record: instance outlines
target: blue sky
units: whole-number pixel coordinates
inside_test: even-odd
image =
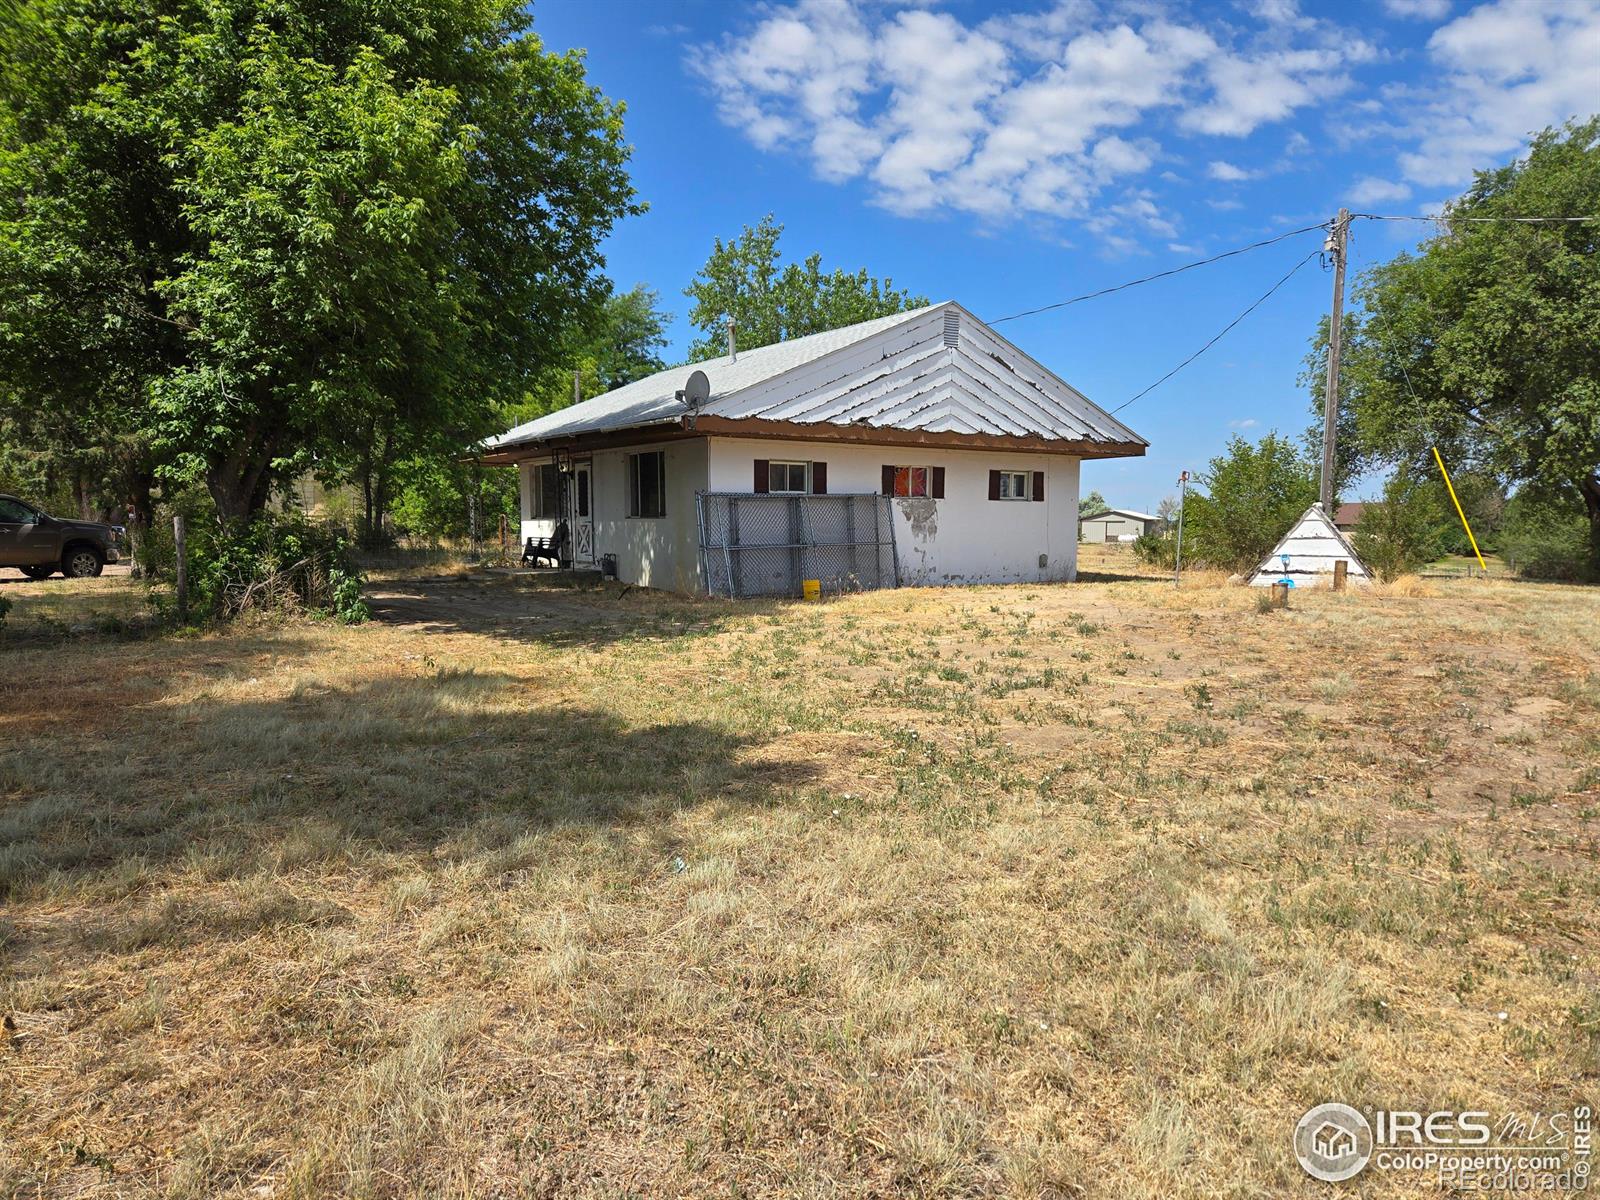
[[[534,5],[535,29],[551,49],[584,48],[592,81],[626,106],[634,182],[651,211],[621,224],[607,245],[609,271],[622,287],[646,282],[676,315],[669,354],[682,358],[691,335],[682,290],[719,236],[731,237],[769,211],[783,224],[785,257],[821,252],[825,267],[861,268],[937,300],[954,299],[988,320],[1124,281],[1329,218],[1342,205],[1370,213],[1425,214],[1470,182],[1472,170],[1512,159],[1534,129],[1600,110],[1600,0],[1351,0],[1335,4],[1277,0],[1176,4],[1156,0],[904,3],[887,0],[783,0],[755,5],[696,0],[552,0]],[[1308,339],[1329,302],[1331,278],[1314,260],[1207,354],[1119,415],[1152,442],[1146,459],[1086,463],[1083,482],[1117,505],[1147,507],[1171,491],[1179,470],[1202,468],[1233,433],[1301,432],[1308,423],[1307,397],[1295,382]],[[1314,232],[1120,295],[1001,325],[1001,331],[1105,408],[1116,408],[1196,350],[1321,242]],[[1356,222],[1350,264],[1356,272],[1415,243],[1427,225]]]

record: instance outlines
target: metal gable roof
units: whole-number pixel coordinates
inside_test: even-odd
[[[1159,515],[1146,513],[1135,510],[1130,510],[1115,508],[1110,508],[1091,515],[1079,518],[1084,522],[1098,520],[1110,516],[1130,517],[1136,519],[1146,521],[1157,521],[1162,519]]]
[[[1068,440],[1141,444],[1144,440],[952,301],[726,356],[675,367],[516,427],[484,444],[491,451],[550,440],[681,422],[688,414],[677,396],[693,370],[705,371],[712,393],[699,415],[731,419]]]

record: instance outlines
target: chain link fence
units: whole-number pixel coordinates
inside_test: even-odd
[[[801,595],[804,581],[818,580],[824,593],[899,587],[893,516],[889,498],[873,494],[785,495],[697,493],[699,540],[702,570],[710,594],[731,597]]]

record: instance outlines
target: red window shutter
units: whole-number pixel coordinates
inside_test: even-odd
[[[754,463],[754,492],[758,494],[768,494],[770,489],[770,460],[756,459]]]
[[[1001,472],[997,470],[989,470],[988,497],[991,501],[998,501],[1001,497]]]
[[[896,468],[892,465],[883,465],[882,470],[882,493],[887,496],[894,496],[894,489]]]
[[[931,482],[930,495],[936,499],[943,499],[945,495],[945,467],[936,466],[931,468]]]
[[[820,495],[827,494],[827,462],[813,461],[811,465],[811,490],[813,494]]]
[[[1043,502],[1045,498],[1045,474],[1041,471],[1035,471],[1032,475],[1032,499],[1037,502]]]

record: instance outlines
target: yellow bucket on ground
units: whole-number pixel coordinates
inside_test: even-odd
[[[820,580],[811,579],[803,581],[802,588],[803,599],[807,601],[819,601],[821,597]]]

